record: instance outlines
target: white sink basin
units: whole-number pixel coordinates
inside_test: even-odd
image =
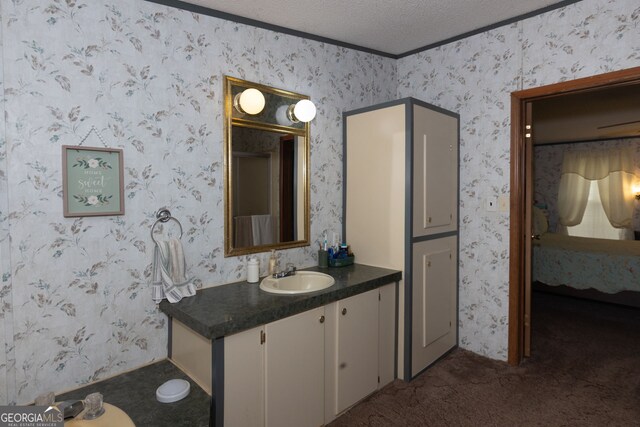
[[[295,275],[276,279],[270,276],[263,279],[260,284],[260,289],[270,293],[283,294],[300,294],[313,292],[325,289],[335,284],[334,278],[324,273],[309,271],[297,271]]]

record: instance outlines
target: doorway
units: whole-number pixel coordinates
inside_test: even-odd
[[[510,207],[510,256],[509,279],[509,329],[508,362],[513,365],[519,364],[527,353],[530,340],[531,276],[531,230],[532,166],[531,108],[533,102],[548,98],[627,85],[640,84],[640,66],[630,69],[514,92],[511,97],[511,171],[510,186],[511,190]]]

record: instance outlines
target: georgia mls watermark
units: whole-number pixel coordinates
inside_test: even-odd
[[[0,406],[0,427],[64,427],[64,422],[63,413],[55,406]]]

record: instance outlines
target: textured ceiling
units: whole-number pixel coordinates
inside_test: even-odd
[[[188,3],[286,28],[359,46],[393,55],[398,55],[414,50],[559,3],[568,3],[555,0],[346,0],[233,0],[189,0]]]

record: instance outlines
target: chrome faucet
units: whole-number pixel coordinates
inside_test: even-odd
[[[292,263],[288,263],[287,265],[286,263],[286,269],[280,272],[277,272],[272,275],[273,278],[281,278],[295,275],[296,273],[296,268]]]

